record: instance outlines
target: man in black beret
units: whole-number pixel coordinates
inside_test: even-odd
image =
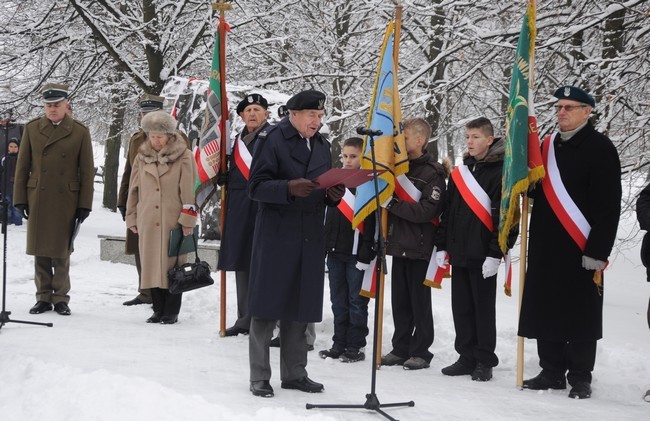
[[[337,206],[345,190],[343,185],[320,190],[318,183],[311,181],[331,168],[330,144],[319,133],[324,113],[325,95],[317,91],[309,90],[298,93],[287,102],[290,116],[260,133],[260,139],[254,152],[248,188],[249,196],[258,203],[250,271],[249,304],[251,319],[249,342],[250,389],[254,396],[271,397],[274,392],[270,384],[271,370],[269,359],[269,347],[276,321],[280,320],[281,346],[281,388],[321,393],[323,385],[308,378],[306,369],[308,348],[305,334],[306,324],[322,321],[325,246],[324,239],[324,214],[326,205]]]
[[[621,205],[621,169],[617,149],[606,136],[596,131],[588,118],[595,104],[594,98],[583,90],[573,86],[563,86],[555,92],[559,132],[549,135],[542,144],[544,162],[547,173],[541,187],[534,190],[534,204],[531,217],[527,273],[519,324],[519,336],[537,339],[537,348],[542,370],[536,377],[524,381],[523,387],[529,389],[565,389],[567,380],[572,387],[568,397],[582,399],[591,397],[591,382],[595,361],[597,340],[602,337],[603,271],[615,240]]]
[[[233,326],[226,329],[225,336],[236,336],[240,334],[248,334],[250,326],[250,317],[248,309],[248,296],[249,274],[257,202],[249,198],[246,189],[249,177],[252,155],[260,132],[269,126],[267,121],[269,116],[267,100],[260,94],[255,93],[246,96],[237,106],[237,112],[244,122],[245,126],[241,133],[236,136],[228,164],[228,172],[220,178],[220,182],[227,185],[227,207],[219,254],[218,265],[218,270],[235,271],[237,298],[237,319]]]

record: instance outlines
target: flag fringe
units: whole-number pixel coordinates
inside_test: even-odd
[[[374,293],[361,289],[359,295],[372,299],[376,298],[375,297],[375,293]]]
[[[498,239],[502,252],[506,253],[508,249],[507,240],[509,233],[515,225],[519,223],[520,217],[520,209],[519,195],[526,192],[530,184],[528,178],[520,180],[514,184],[511,190],[509,204],[503,224],[503,229],[499,231]]]
[[[425,280],[423,283],[424,285],[429,287],[438,289],[442,289],[442,285],[433,281],[429,280]]]

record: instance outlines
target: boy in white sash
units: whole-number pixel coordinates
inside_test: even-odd
[[[375,226],[374,215],[369,216],[357,230],[352,229],[351,220],[353,216],[355,188],[347,191],[338,207],[327,207],[325,228],[328,275],[330,290],[330,296],[334,318],[334,334],[332,338],[333,346],[329,349],[318,352],[321,358],[335,358],[347,363],[365,360],[366,338],[369,332],[367,324],[369,298],[360,295],[364,273],[360,266],[367,271],[375,253],[373,249]],[[363,138],[352,137],[344,140],[341,151],[341,160],[345,169],[359,169],[363,150]]]
[[[498,365],[499,360],[495,353],[496,341],[496,316],[495,309],[497,272],[503,255],[498,244],[498,226],[501,195],[502,170],[505,150],[504,139],[495,138],[493,127],[489,119],[481,117],[466,123],[466,138],[468,150],[464,157],[463,164],[455,169],[448,184],[446,206],[436,240],[438,266],[444,265],[447,253],[452,269],[452,310],[456,335],[455,348],[460,356],[455,363],[442,369],[442,373],[451,376],[470,375],[473,381],[489,381],[492,377],[492,368]],[[517,231],[510,233],[511,244],[515,242]]]
[[[565,85],[555,92],[559,133],[547,137],[543,143],[547,174],[541,188],[535,188],[530,228],[527,272],[519,323],[519,336],[537,339],[537,348],[542,370],[540,374],[523,382],[523,388],[536,390],[551,389],[566,389],[567,380],[572,387],[568,397],[581,399],[590,398],[592,374],[595,363],[597,340],[602,337],[602,308],[603,302],[602,279],[602,272],[615,241],[621,202],[621,168],[616,148],[606,136],[596,131],[588,118],[595,104],[595,99],[580,88]]]

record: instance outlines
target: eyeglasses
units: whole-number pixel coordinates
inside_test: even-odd
[[[560,112],[563,109],[568,112],[570,112],[574,110],[575,109],[581,108],[585,108],[588,106],[586,105],[554,105],[556,112]]]

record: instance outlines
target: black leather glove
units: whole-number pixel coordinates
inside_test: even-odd
[[[124,222],[126,218],[126,207],[124,206],[118,206],[118,209],[122,216],[123,220]]]
[[[22,215],[22,217],[26,220],[28,219],[29,211],[28,205],[26,204],[15,204],[14,207],[19,210]]]
[[[307,197],[317,186],[318,188],[318,184],[312,181],[304,178],[297,178],[299,179],[288,180],[288,186],[289,194],[293,196],[300,197]]]
[[[344,195],[345,193],[345,186],[342,184],[338,184],[327,189],[326,192],[327,197],[332,201],[335,202],[339,201]]]
[[[223,186],[228,183],[229,179],[229,171],[224,171],[226,172],[220,172],[218,176],[217,177],[217,183],[219,186]]]
[[[90,209],[82,208],[77,208],[76,215],[76,219],[81,223],[85,222],[84,221],[89,215],[91,211]]]

